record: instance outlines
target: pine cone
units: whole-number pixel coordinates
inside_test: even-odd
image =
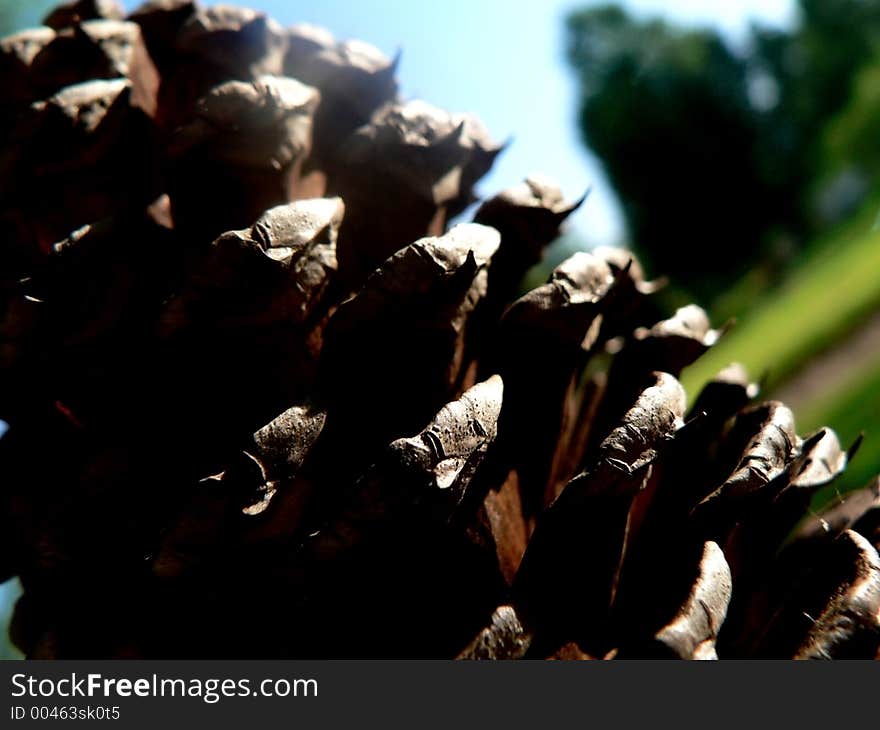
[[[0,162],[3,279],[0,289],[0,415],[10,426],[0,442],[0,581],[18,575],[24,588],[10,633],[29,657],[288,657],[633,658],[875,658],[880,646],[880,483],[844,497],[819,516],[807,514],[811,496],[837,478],[853,455],[828,428],[800,438],[792,412],[778,401],[762,402],[742,367],[727,368],[688,404],[678,375],[724,335],[696,305],[658,318],[657,281],[649,281],[629,251],[608,248],[574,254],[535,289],[521,295],[517,286],[575,208],[550,179],[536,175],[482,203],[473,222],[449,227],[500,150],[476,118],[397,99],[394,62],[364,43],[340,43],[319,28],[283,28],[262,13],[225,6],[202,9],[189,0],[152,0],[123,20],[115,3],[77,2],[52,12],[48,26],[0,40],[0,75],[7,90],[0,112],[7,135]]]

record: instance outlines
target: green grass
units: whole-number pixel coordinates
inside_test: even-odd
[[[847,336],[867,315],[880,306],[880,230],[877,225],[880,198],[874,197],[854,218],[814,243],[805,254],[801,263],[781,285],[749,305],[736,326],[706,355],[685,371],[682,380],[691,398],[723,367],[734,361],[743,363],[755,379],[766,375],[765,388],[771,396],[774,387],[785,382],[801,365]],[[863,432],[865,439],[857,456],[832,490],[845,491],[863,486],[880,471],[880,355],[879,351],[870,361],[857,363],[836,382],[828,383],[823,391],[795,413],[799,432],[805,434],[825,425],[833,428],[847,447]],[[818,501],[829,498],[826,492]]]
[[[717,346],[684,372],[683,382],[691,396],[729,362],[740,361],[755,377],[766,373],[768,389],[782,382],[802,364],[836,342],[880,304],[880,232],[875,225],[880,200],[874,199],[848,223],[815,243],[805,255],[801,265],[778,287],[754,303]]]
[[[829,425],[837,432],[843,444],[848,446],[863,432],[864,440],[860,449],[842,477],[833,485],[841,492],[865,486],[875,476],[880,473],[880,351],[871,361],[862,364],[841,382],[798,411],[796,419],[804,432],[814,430],[824,425]]]

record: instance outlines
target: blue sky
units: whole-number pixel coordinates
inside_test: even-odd
[[[446,0],[442,2],[419,2],[412,0],[252,0],[282,23],[309,22],[327,27],[340,38],[362,38],[392,55],[400,47],[403,52],[399,75],[404,96],[417,97],[453,111],[470,111],[480,116],[498,140],[514,139],[479,189],[486,196],[515,183],[531,172],[541,171],[557,179],[572,199],[591,187],[590,199],[572,219],[572,225],[589,242],[614,243],[623,235],[623,225],[616,202],[596,160],[586,152],[577,135],[575,83],[564,61],[564,17],[573,9],[589,4],[589,0]],[[777,25],[793,21],[793,0],[633,0],[623,3],[638,15],[663,15],[683,22],[718,25],[736,43],[752,16]]]
[[[587,243],[618,243],[625,232],[617,203],[597,161],[583,147],[576,128],[576,100],[574,80],[564,61],[564,19],[571,10],[598,2],[594,0],[446,0],[437,3],[423,0],[232,0],[264,10],[285,25],[304,21],[326,27],[341,39],[357,38],[374,44],[391,56],[399,47],[404,52],[398,75],[405,98],[419,98],[453,111],[477,113],[498,140],[514,140],[479,187],[480,195],[490,195],[521,180],[531,172],[543,172],[555,178],[569,197],[577,198],[588,188],[592,189],[588,201],[569,221]],[[777,26],[793,22],[795,0],[625,0],[621,3],[637,15],[664,17],[684,23],[718,26],[734,43],[742,37],[752,17]],[[122,0],[130,10],[142,0]]]

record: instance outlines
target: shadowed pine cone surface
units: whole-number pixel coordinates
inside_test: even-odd
[[[23,586],[10,633],[29,658],[144,657],[736,658],[875,658],[880,644],[880,489],[876,483],[811,515],[810,499],[843,471],[853,454],[829,428],[799,437],[792,412],[782,402],[763,402],[742,367],[729,366],[689,402],[677,377],[724,335],[696,305],[663,314],[653,296],[662,283],[648,280],[629,251],[608,248],[575,254],[554,269],[546,283],[520,296],[519,285],[575,207],[551,180],[537,174],[479,204],[470,223],[449,224],[476,199],[474,188],[502,148],[476,118],[398,97],[394,60],[361,41],[340,42],[320,28],[282,26],[258,11],[179,0],[152,0],[126,17],[117,3],[78,1],[53,11],[42,26],[0,40],[0,126],[6,134],[0,160],[0,416],[10,427],[0,442],[0,581],[18,575]]]

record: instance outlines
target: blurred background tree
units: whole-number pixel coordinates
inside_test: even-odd
[[[804,429],[830,423],[845,440],[854,440],[864,428],[867,439],[841,487],[859,487],[880,470],[880,281],[880,59],[880,0],[797,0],[796,22],[782,29],[753,24],[736,48],[717,29],[685,27],[631,13],[622,5],[594,5],[569,14],[566,24],[566,53],[579,90],[579,126],[584,143],[597,155],[621,201],[631,243],[653,273],[668,274],[672,280],[667,305],[695,298],[708,307],[715,322],[735,315],[739,323],[710,354],[686,371],[684,381],[691,393],[730,361],[741,361],[755,376],[764,373],[765,390],[793,406]]]
[[[798,24],[789,31],[753,26],[744,48],[731,49],[717,30],[681,28],[661,20],[638,19],[616,4],[592,7],[573,13],[567,21],[567,54],[578,80],[580,96],[579,120],[584,141],[602,162],[623,206],[633,246],[652,265],[705,304],[712,304],[718,294],[758,266],[769,281],[817,231],[850,213],[868,191],[866,175],[841,165],[841,157],[856,154],[859,119],[835,120],[850,101],[856,77],[874,62],[880,30],[880,3],[876,0],[800,0]],[[866,83],[863,105],[872,103],[873,76]],[[837,122],[836,138],[826,143],[825,132]]]
[[[586,144],[601,160],[620,199],[634,246],[653,272],[661,271],[703,297],[713,291],[721,278],[730,279],[730,258],[716,255],[721,247],[751,256],[757,244],[755,233],[767,227],[769,212],[753,155],[757,139],[757,123],[749,101],[745,64],[730,51],[715,31],[683,30],[660,20],[637,21],[619,6],[602,6],[574,14],[569,21],[569,59],[578,72],[581,93],[580,122]]]

